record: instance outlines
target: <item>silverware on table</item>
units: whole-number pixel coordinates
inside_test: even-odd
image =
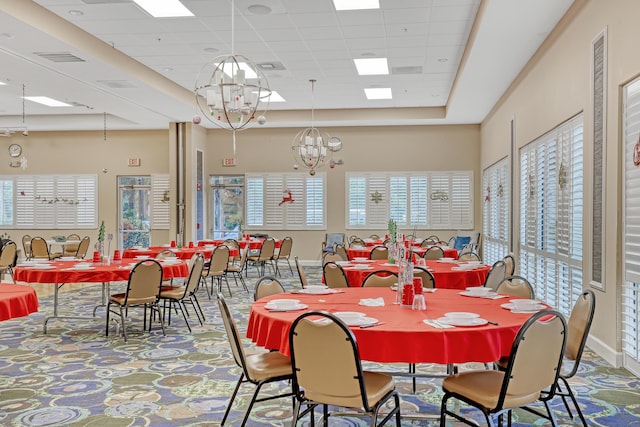
[[[363,325],[360,326],[361,329],[368,328],[385,324],[385,322],[377,322],[375,323]]]

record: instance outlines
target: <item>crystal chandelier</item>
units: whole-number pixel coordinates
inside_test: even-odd
[[[311,121],[311,127],[305,129],[299,132],[294,138],[292,150],[295,163],[293,168],[297,170],[297,164],[299,163],[309,170],[310,175],[315,175],[317,169],[330,162],[332,169],[336,164],[331,158],[333,152],[338,151],[342,148],[342,141],[336,137],[331,137],[325,132],[321,131],[314,126],[314,87],[316,80],[310,79],[312,96]]]
[[[204,65],[200,71],[197,78],[194,91],[197,105],[202,114],[211,122],[221,128],[233,131],[233,150],[235,155],[235,131],[251,127],[256,123],[264,124],[266,120],[264,116],[268,108],[271,92],[265,75],[256,65],[243,55],[235,55],[234,50],[234,26],[235,4],[232,0],[231,33],[232,37],[231,46],[232,54],[219,56]],[[196,116],[194,121],[197,125],[200,121],[200,117]]]

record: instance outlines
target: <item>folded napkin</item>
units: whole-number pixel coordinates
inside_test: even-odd
[[[383,306],[385,305],[384,300],[381,296],[377,298],[365,298],[360,300],[359,305],[375,307],[376,306]]]

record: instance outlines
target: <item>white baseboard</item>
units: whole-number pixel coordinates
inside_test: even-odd
[[[587,341],[587,347],[596,353],[615,368],[620,368],[623,364],[623,353],[615,351],[615,350],[598,339],[590,336]]]

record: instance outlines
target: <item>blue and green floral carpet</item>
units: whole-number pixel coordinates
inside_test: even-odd
[[[206,315],[205,326],[199,326],[192,312],[193,333],[189,333],[181,317],[175,314],[164,338],[157,323],[150,334],[133,333],[127,343],[111,329],[109,337],[104,336],[104,308],[98,309],[96,320],[55,320],[50,322],[48,334],[43,334],[43,319],[52,312],[52,297],[40,298],[40,313],[0,323],[0,426],[218,426],[240,371],[234,363],[217,306],[203,291],[200,300]],[[591,352],[587,352],[578,375],[571,383],[591,426],[640,426],[640,380],[623,369],[613,369]],[[397,387],[401,394],[403,414],[438,415],[441,396],[439,378],[419,379],[417,393],[412,393],[410,379],[396,376]],[[291,404],[290,399],[277,399],[255,405],[248,426],[290,426]],[[100,299],[101,286],[89,286],[77,291],[60,293],[62,312],[88,317]],[[252,296],[231,284],[233,296],[226,298],[242,332],[246,323]],[[226,425],[239,426],[254,388],[245,384],[236,400]],[[545,421],[523,411],[515,411],[515,425],[549,425]],[[366,419],[351,417],[330,417],[330,426],[368,426]],[[581,425],[578,421],[569,419],[560,400],[555,398],[553,406],[560,425]],[[403,426],[438,425],[434,421],[403,419]],[[407,367],[366,364],[366,369],[376,369],[406,371]],[[285,286],[290,289],[299,286],[298,277],[284,275]],[[289,385],[280,383],[264,389],[264,393],[275,394]],[[132,328],[141,329],[140,315],[131,309]],[[318,280],[319,268],[307,268],[310,280]],[[442,370],[440,366],[418,368]]]

